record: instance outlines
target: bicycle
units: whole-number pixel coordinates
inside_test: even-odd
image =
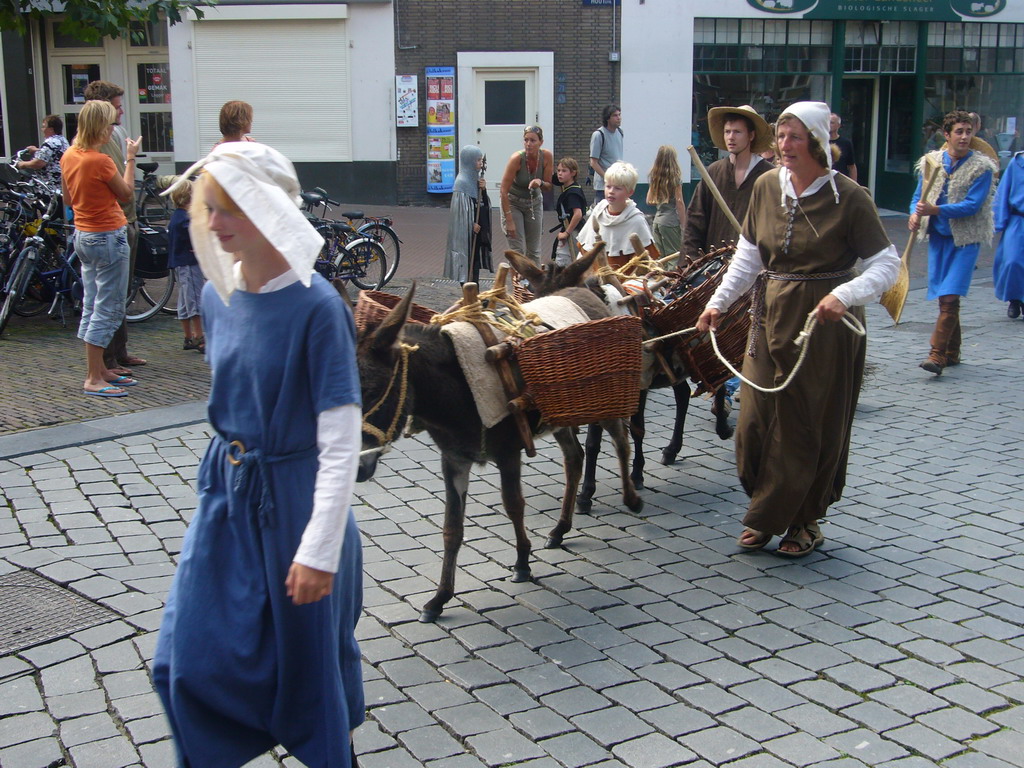
[[[390,216],[366,216],[363,211],[342,211],[341,215],[347,219],[350,226],[354,226],[357,233],[367,235],[377,241],[383,248],[387,257],[388,269],[385,277],[384,284],[390,282],[397,270],[400,257],[400,239],[392,226],[394,222]],[[354,222],[363,221],[364,223],[356,227]]]
[[[54,195],[37,225],[25,238],[23,247],[12,265],[5,287],[5,294],[0,309],[0,334],[5,329],[12,312],[26,316],[37,314],[48,307],[51,318],[59,313],[62,324],[66,327],[67,318],[65,308],[69,308],[72,313],[79,308],[84,293],[74,250],[65,245],[67,225],[52,221],[60,204],[60,196]]]
[[[126,319],[130,324],[145,321],[162,311],[169,314],[177,314],[177,284],[175,271],[167,266],[167,236],[165,227],[144,225],[140,222],[138,235],[139,241],[137,246],[135,268],[129,282],[126,310]]]
[[[328,280],[338,278],[350,281],[363,290],[378,290],[384,286],[388,269],[387,256],[382,245],[374,239],[362,234],[346,223],[326,218],[331,206],[339,204],[328,198],[322,189],[317,188],[312,192],[300,194],[307,217],[326,242],[314,267]],[[315,209],[322,205],[325,217],[316,216]]]
[[[154,226],[152,225],[167,226],[172,212],[170,205],[166,197],[162,197],[157,186],[158,177],[155,173],[158,167],[158,162],[138,162],[137,167],[143,174],[143,178],[135,183],[136,216],[140,225]]]

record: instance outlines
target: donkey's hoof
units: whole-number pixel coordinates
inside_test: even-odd
[[[631,479],[636,490],[643,490],[645,486],[644,485],[643,476],[636,476],[631,478]]]
[[[662,458],[661,460],[663,465],[671,465],[675,463],[678,455],[678,452],[666,450],[662,454]]]
[[[586,498],[578,497],[576,501],[576,506],[578,511],[583,512],[588,512],[592,510],[593,504],[592,499]]]
[[[644,506],[644,502],[642,498],[638,497],[632,502],[626,502],[626,505],[629,510],[635,513],[641,512]]]
[[[532,571],[527,568],[515,568],[514,566],[512,575],[509,580],[513,583],[520,583],[527,582],[532,580]]]
[[[435,623],[442,613],[442,609],[424,608],[421,613],[418,620],[421,623]]]
[[[729,426],[717,431],[718,437],[723,440],[727,440],[733,437],[735,431],[733,427]]]
[[[562,547],[563,541],[563,536],[550,535],[546,541],[544,547],[546,549],[558,549]]]

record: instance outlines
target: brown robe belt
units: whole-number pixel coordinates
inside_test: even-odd
[[[788,273],[763,270],[758,274],[754,284],[750,311],[751,317],[751,331],[747,351],[747,355],[752,358],[756,358],[756,348],[760,332],[760,322],[763,317],[765,292],[767,280],[794,281],[810,281],[849,278],[853,277],[856,272],[852,269],[839,271],[812,273]]]

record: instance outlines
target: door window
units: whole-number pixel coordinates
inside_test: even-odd
[[[526,124],[526,82],[522,80],[490,80],[485,82],[484,94],[485,100],[484,121],[486,125],[514,125],[521,126]]]

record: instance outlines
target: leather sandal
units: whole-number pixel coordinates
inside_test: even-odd
[[[817,523],[812,523],[805,525],[795,525],[791,526],[781,541],[776,553],[780,556],[791,558],[800,558],[809,554],[824,543],[824,538]],[[785,550],[781,547],[787,543],[797,545],[798,549],[792,550]]]
[[[771,540],[772,534],[768,533],[764,533],[751,528],[745,528],[736,541],[737,546],[748,551],[761,550]],[[745,540],[749,534],[749,540]]]

